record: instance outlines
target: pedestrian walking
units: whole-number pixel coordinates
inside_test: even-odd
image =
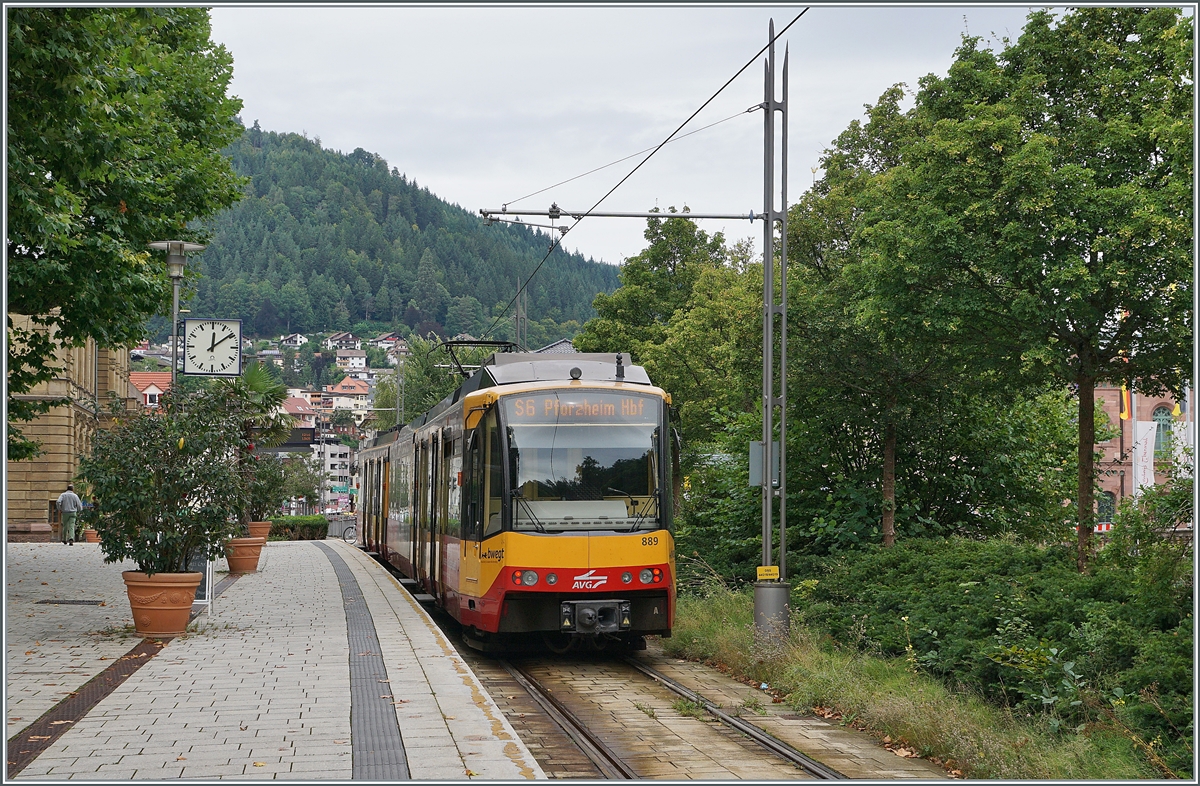
[[[78,513],[83,507],[81,500],[75,493],[72,484],[68,484],[67,489],[58,497],[57,506],[60,513],[61,527],[60,533],[62,542],[72,546],[75,538],[75,526]]]

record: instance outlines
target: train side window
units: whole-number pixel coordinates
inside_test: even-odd
[[[484,495],[485,506],[483,512],[484,538],[499,533],[502,528],[503,498],[505,485],[503,474],[502,447],[498,423],[498,408],[493,408],[486,415],[483,428],[485,436]]]

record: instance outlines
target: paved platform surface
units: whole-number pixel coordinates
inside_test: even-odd
[[[516,780],[545,778],[536,761],[433,621],[388,572],[355,547],[331,539],[323,542],[279,542],[266,545],[258,573],[241,577],[216,599],[212,614],[200,614],[188,635],[175,638],[14,777],[18,780],[213,779],[349,780],[360,773],[376,730],[351,723],[351,686],[352,658],[380,659],[387,676],[363,701],[378,701],[391,711],[369,715],[397,723],[411,779],[446,780],[477,778]],[[104,564],[97,544],[7,544],[6,572],[6,736],[9,740],[141,641],[130,633],[132,622],[121,574],[132,565]],[[348,632],[346,606],[365,602],[379,643],[379,652],[354,652]],[[332,559],[322,548],[333,550],[353,573],[353,585],[338,579]],[[105,605],[45,605],[38,600],[94,600]]]

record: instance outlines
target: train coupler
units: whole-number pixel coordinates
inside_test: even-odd
[[[560,631],[564,633],[576,633],[588,635],[607,633],[612,634],[630,630],[632,625],[631,602],[627,600],[607,599],[598,600],[562,601],[560,605]]]

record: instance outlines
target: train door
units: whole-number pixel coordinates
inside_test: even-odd
[[[429,512],[428,547],[430,558],[430,592],[436,599],[441,597],[440,585],[442,580],[440,554],[441,550],[442,512],[439,504],[440,498],[441,476],[442,432],[439,428],[433,434],[430,445],[430,452],[428,500]]]
[[[427,440],[418,439],[416,446],[416,468],[414,482],[415,506],[416,510],[415,523],[415,540],[416,561],[414,571],[416,579],[424,585],[428,576],[428,554],[425,546],[427,538],[425,534],[429,521],[428,494],[429,444]]]
[[[439,556],[440,570],[439,574],[441,597],[443,606],[450,601],[450,595],[457,592],[458,585],[459,555],[461,533],[458,527],[458,516],[452,504],[457,501],[457,496],[454,492],[456,479],[455,459],[456,441],[451,438],[451,433],[448,428],[442,432],[438,490]]]
[[[390,456],[384,458],[381,464],[377,466],[379,480],[377,486],[381,491],[381,504],[377,506],[377,541],[380,545],[376,550],[385,560],[390,562],[389,544],[387,538],[387,525],[390,507]]]
[[[482,429],[471,431],[463,441],[464,449],[462,492],[462,510],[461,517],[462,539],[460,546],[460,593],[474,599],[482,595],[479,587],[480,569],[480,540],[482,512],[484,508],[483,491],[483,462]]]

